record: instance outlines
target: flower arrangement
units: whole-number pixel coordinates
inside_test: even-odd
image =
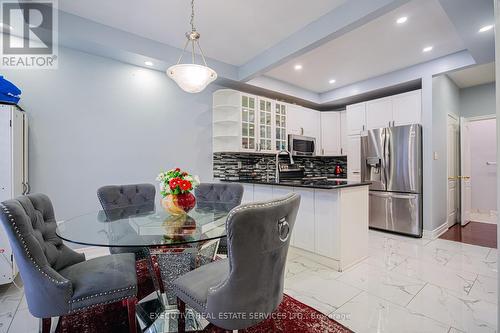
[[[160,193],[163,198],[161,202],[165,210],[172,215],[181,215],[187,213],[195,206],[196,200],[194,196],[191,192],[194,188],[198,186],[200,182],[198,176],[193,176],[179,168],[175,168],[165,172],[161,172],[156,179],[160,182]]]
[[[160,192],[163,197],[165,197],[170,194],[176,195],[190,193],[194,188],[198,186],[200,182],[198,176],[193,176],[179,168],[175,168],[165,172],[160,173],[157,178],[160,183]]]

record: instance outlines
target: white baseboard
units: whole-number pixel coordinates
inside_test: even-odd
[[[437,238],[448,230],[448,222],[446,221],[444,221],[440,226],[433,230],[423,230],[423,238],[433,240]]]

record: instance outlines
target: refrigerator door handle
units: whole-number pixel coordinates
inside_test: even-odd
[[[385,188],[387,191],[389,184],[389,174],[390,158],[389,149],[390,141],[390,137],[388,131],[388,129],[384,129],[384,133],[383,152],[383,173]]]

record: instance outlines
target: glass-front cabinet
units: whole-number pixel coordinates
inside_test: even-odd
[[[247,95],[242,95],[241,101],[241,133],[242,131],[241,140],[241,146],[242,150],[247,151],[256,151],[258,148],[257,144],[256,131],[256,97]]]
[[[275,109],[274,107],[275,113],[275,151],[280,151],[287,148],[287,134],[286,125],[287,121],[286,116],[287,118],[286,104],[278,102],[275,102]]]
[[[273,153],[287,148],[287,104],[269,99],[245,93],[230,89],[221,89],[214,92],[213,99],[213,146],[214,152],[252,152]]]
[[[272,129],[273,131],[272,124],[273,124],[272,119],[273,115],[272,108],[273,101],[262,98],[259,98],[259,116],[258,120],[259,128],[259,138],[258,151],[269,152],[273,152],[273,147],[272,140],[273,142]]]

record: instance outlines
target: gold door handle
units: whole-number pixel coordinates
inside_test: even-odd
[[[470,176],[459,176],[456,178],[461,179],[467,180],[471,178]]]
[[[461,178],[457,176],[452,176],[454,177],[448,177],[448,180],[455,180]]]

